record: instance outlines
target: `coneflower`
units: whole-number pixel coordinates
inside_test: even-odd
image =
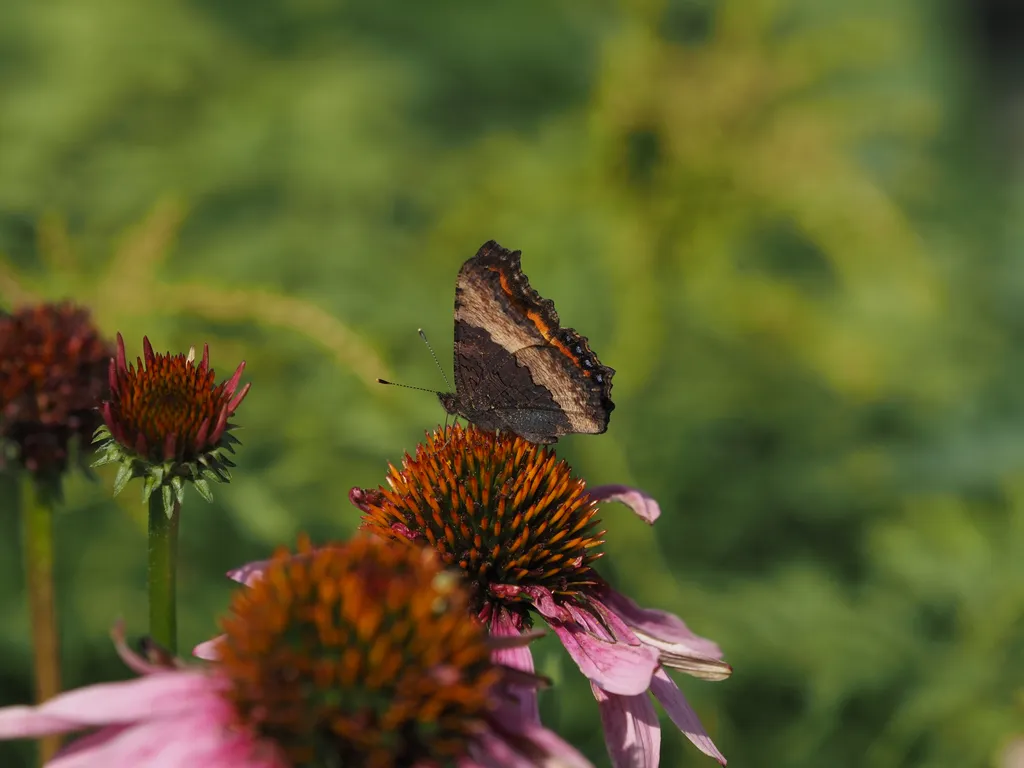
[[[114,485],[115,496],[135,477],[143,478],[143,501],[149,505],[149,585],[150,631],[154,638],[173,652],[176,648],[176,567],[179,518],[186,485],[190,484],[208,501],[213,501],[209,481],[229,482],[233,463],[227,455],[239,441],[230,432],[236,426],[228,421],[247,394],[251,384],[238,389],[245,362],[239,364],[230,379],[217,385],[214,370],[210,367],[208,346],[204,345],[202,359],[196,363],[194,347],[186,354],[156,354],[147,337],[143,339],[144,358],[137,358],[135,366],[127,363],[123,338],[118,333],[115,357],[110,360],[108,373],[110,396],[100,407],[104,423],[94,435],[100,457],[94,464],[118,463],[119,468]]]
[[[546,621],[591,684],[601,712],[607,746],[616,766],[658,766],[660,735],[649,691],[662,705],[671,719],[702,752],[726,763],[665,668],[680,670],[708,680],[722,680],[732,672],[716,643],[693,634],[678,617],[661,611],[643,609],[613,589],[595,569],[605,532],[598,528],[598,504],[604,500],[625,502],[651,524],[658,515],[657,503],[641,492],[618,485],[589,490],[552,451],[509,434],[456,427],[435,432],[397,467],[389,467],[387,486],[371,490],[353,489],[349,498],[364,512],[362,529],[388,540],[426,547],[437,552],[445,563],[463,572],[473,596],[471,610],[497,636],[528,631],[536,614]],[[532,671],[532,662],[524,658],[523,667]]]
[[[565,742],[516,710],[506,689],[527,684],[526,676],[491,662],[494,645],[525,644],[530,638],[495,642],[467,611],[470,598],[457,574],[449,573],[433,552],[398,546],[369,537],[315,550],[301,541],[298,556],[281,551],[235,594],[213,664],[203,668],[153,666],[121,647],[126,662],[144,676],[127,682],[93,686],[66,694],[44,706],[0,709],[0,738],[30,737],[43,733],[96,729],[68,747],[80,765],[245,768],[340,766],[347,768],[431,768],[435,766],[514,768],[531,765],[588,768],[589,763]]]
[[[21,509],[37,700],[43,701],[61,690],[59,640],[53,579],[54,547],[54,511],[61,498],[61,485],[73,455],[81,465],[81,449],[100,422],[98,405],[109,389],[105,374],[113,349],[93,324],[89,311],[70,302],[27,306],[11,314],[0,313],[0,470],[22,475],[18,505]],[[43,758],[52,755],[59,743],[55,738],[42,742]]]

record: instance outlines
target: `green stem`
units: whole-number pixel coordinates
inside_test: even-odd
[[[158,490],[149,497],[149,561],[148,580],[150,619],[150,634],[152,639],[175,655],[177,647],[176,583],[178,534],[180,515],[180,507],[176,502],[170,517],[165,513],[162,497]]]
[[[43,702],[61,691],[60,649],[54,586],[53,496],[38,486],[36,476],[25,471],[22,475],[21,496],[26,575],[34,658],[36,703]],[[59,737],[51,736],[40,739],[40,762],[44,763],[53,757],[60,745]]]

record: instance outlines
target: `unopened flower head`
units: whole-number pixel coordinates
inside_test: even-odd
[[[11,314],[0,313],[0,469],[6,456],[38,476],[59,476],[67,467],[71,445],[78,441],[87,442],[101,420],[97,406],[108,391],[106,371],[113,352],[111,345],[103,339],[93,324],[88,310],[69,303],[30,305]]]
[[[657,765],[658,725],[648,691],[662,703],[670,717],[703,752],[725,762],[665,669],[671,667],[708,680],[721,680],[731,673],[717,644],[693,634],[678,617],[664,612],[644,609],[610,587],[594,568],[605,531],[598,530],[597,516],[599,501],[624,502],[650,524],[661,514],[655,501],[642,492],[619,485],[589,489],[550,448],[540,447],[513,435],[456,426],[430,434],[413,457],[406,455],[400,468],[390,466],[386,488],[350,491],[351,501],[363,511],[363,529],[389,540],[425,546],[438,552],[445,564],[461,569],[474,592],[472,610],[495,634],[504,636],[528,630],[537,613],[547,622],[592,685],[602,713],[608,747],[616,764]],[[532,671],[532,660],[522,657],[522,667]],[[647,755],[642,762],[627,762],[640,753]]]
[[[95,464],[120,463],[120,469],[115,484],[115,495],[134,477],[145,477],[144,501],[159,488],[163,495],[165,510],[169,515],[174,502],[182,503],[185,481],[192,483],[204,498],[211,501],[210,480],[228,482],[233,464],[227,456],[239,441],[230,432],[236,426],[228,421],[247,394],[251,385],[239,386],[245,363],[240,363],[230,379],[217,385],[214,370],[210,367],[208,346],[204,345],[202,359],[196,364],[194,347],[188,354],[156,354],[147,338],[143,339],[144,356],[133,365],[127,364],[123,339],[118,333],[116,356],[109,364],[110,400],[102,402],[101,412],[104,424],[95,435],[101,457]]]

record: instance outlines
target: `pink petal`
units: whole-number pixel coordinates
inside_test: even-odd
[[[715,660],[722,660],[723,654],[717,643],[694,634],[678,616],[661,610],[642,608],[629,598],[609,586],[605,585],[600,594],[601,602],[625,621],[644,641],[659,648],[667,649],[674,653]]]
[[[651,684],[651,691],[661,704],[672,721],[701,752],[715,759],[722,765],[726,765],[726,760],[702,726],[696,714],[675,683],[664,670],[659,668],[654,675]]]
[[[480,736],[470,747],[470,755],[482,768],[533,768],[534,764],[531,760],[520,754],[504,739],[493,733],[487,733]]]
[[[635,646],[598,640],[574,623],[566,626],[556,623],[550,624],[571,657],[585,676],[610,692],[632,695],[647,690],[654,670],[658,664],[656,652],[644,646]]]
[[[127,374],[127,367],[125,349],[123,338],[119,331],[117,335],[116,364],[116,371],[123,374]],[[114,375],[114,366],[112,366],[110,375],[111,377],[111,389],[116,391]]]
[[[198,446],[205,446],[207,442],[208,433],[210,425],[210,419],[208,416],[202,421],[193,443]]]
[[[516,648],[492,649],[491,658],[493,663],[534,674],[534,666],[530,649],[526,645]],[[518,685],[511,685],[508,690],[515,698],[520,717],[529,722],[540,723],[538,700],[536,688]],[[490,635],[500,637],[521,635],[515,625],[512,616],[508,610],[501,608],[495,614],[490,625]]]
[[[214,680],[203,672],[167,671],[123,682],[99,684],[61,694],[35,707],[17,706],[0,709],[0,739],[27,737],[78,730],[89,727],[134,722],[144,718],[161,717],[195,708],[198,702],[216,696]]]
[[[62,748],[56,756],[56,763],[52,761],[46,764],[48,768],[60,763],[61,759],[67,758],[84,751],[91,750],[116,737],[132,725],[118,725],[105,727],[87,734],[75,739]]]
[[[153,364],[155,360],[155,355],[154,350],[147,336],[144,336],[143,341],[144,355],[147,368]],[[142,368],[141,362],[139,367]]]
[[[570,605],[569,609],[575,619],[589,628],[599,636],[611,632],[611,636],[606,638],[637,645],[641,644],[641,640],[623,619],[597,599],[590,599],[589,604],[589,611],[578,608],[574,605]],[[602,628],[602,633],[593,630],[595,626]],[[582,617],[590,617],[585,621],[581,620]]]
[[[234,396],[228,405],[228,410],[232,415],[247,395],[251,388],[251,382],[248,382],[238,394]]]
[[[112,412],[112,403],[109,401],[104,401],[101,406],[101,411],[104,421],[104,422],[115,438],[118,436],[115,432],[114,420]]]
[[[534,746],[542,751],[543,756],[539,758],[535,764],[552,768],[593,768],[592,764],[578,751],[552,731],[537,724],[528,724],[521,734],[531,741]]]
[[[219,635],[213,639],[200,643],[193,648],[193,655],[198,658],[209,661],[217,661],[220,657],[218,648],[227,635]]]
[[[272,559],[251,562],[227,572],[227,576],[231,579],[246,586],[251,586],[262,577],[267,568],[273,563]]]
[[[233,395],[239,385],[241,377],[246,365],[245,361],[241,361],[237,367],[229,381],[225,385],[225,393],[229,396]]]
[[[615,768],[658,768],[660,759],[661,732],[655,709],[646,692],[632,696],[620,696],[606,692],[592,683],[592,690],[598,702],[607,751]]]
[[[658,652],[650,647],[619,642],[607,642],[596,637],[573,619],[571,613],[552,598],[549,590],[537,587],[524,589],[534,600],[534,605],[545,618],[583,674],[606,691],[626,695],[634,695],[646,691],[650,683],[651,676],[658,665]]]
[[[167,434],[164,441],[163,456],[164,461],[168,461],[174,458],[176,453],[176,449],[177,435],[172,432]]]
[[[661,514],[660,507],[655,499],[642,491],[625,485],[605,485],[592,488],[588,492],[591,498],[599,502],[618,502],[630,507],[635,514],[649,524],[653,525]]]
[[[209,436],[210,443],[215,444],[219,442],[225,430],[228,416],[228,410],[226,406],[221,408],[218,414],[217,420]]]
[[[228,727],[223,713],[209,713],[198,711],[188,716],[165,721],[150,721],[122,731],[87,750],[81,749],[69,757],[50,764],[49,768],[91,768],[98,766],[117,768],[134,768],[139,765],[148,768],[193,768],[197,766],[216,766],[220,768],[284,768],[285,764],[252,737]]]

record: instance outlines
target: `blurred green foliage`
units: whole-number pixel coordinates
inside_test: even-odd
[[[209,341],[213,364],[225,377],[243,357],[254,389],[240,410],[240,468],[210,507],[193,494],[184,508],[181,579],[183,648],[211,635],[230,589],[222,572],[309,531],[316,541],[348,535],[358,523],[346,491],[382,482],[384,470],[444,416],[432,396],[373,385],[376,375],[437,388],[442,383],[414,329],[424,326],[439,351],[449,349],[455,270],[487,238],[524,251],[525,272],[617,372],[612,426],[606,436],[565,438],[559,450],[590,483],[631,482],[657,495],[665,513],[655,532],[609,506],[606,574],[640,602],[673,610],[724,647],[736,674],[719,685],[685,679],[682,686],[733,766],[991,766],[1024,723],[1024,416],[1019,380],[1024,375],[1020,198],[986,118],[985,86],[951,5],[827,0],[645,0],[517,3],[164,0],[5,0],[0,40],[0,305],[69,296],[90,306],[106,332],[121,331],[133,356],[147,333],[158,349],[178,351]],[[111,503],[109,474],[98,485],[73,477],[59,528],[59,589],[68,686],[125,676],[106,635],[119,615],[135,634],[144,630],[145,515],[134,485]],[[28,701],[31,681],[17,519],[1,514],[0,533],[0,704]],[[560,684],[543,698],[545,719],[604,766],[595,702],[555,642],[544,639],[540,666]],[[709,765],[670,725],[665,732],[663,766]],[[30,746],[1,744],[0,765],[28,765]],[[15,484],[0,479],[0,506],[11,507]]]

